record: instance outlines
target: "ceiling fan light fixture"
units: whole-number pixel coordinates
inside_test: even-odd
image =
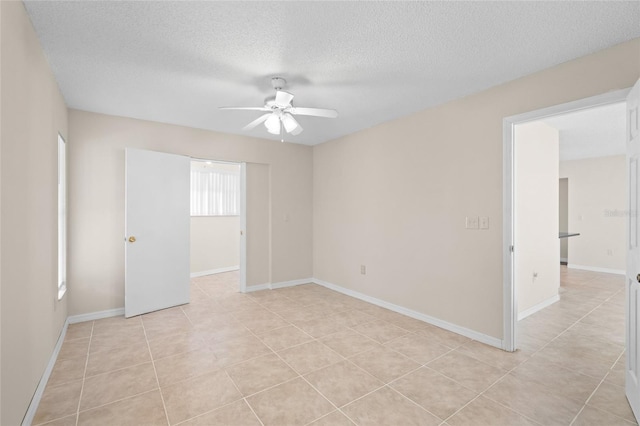
[[[293,132],[296,128],[300,127],[299,126],[298,122],[289,114],[287,113],[282,116],[282,123],[287,133]]]
[[[279,115],[273,114],[267,118],[265,122],[265,126],[267,129],[269,133],[277,135],[280,134],[280,120],[278,116]]]
[[[300,115],[316,117],[335,118],[339,115],[336,110],[320,108],[294,107],[292,102],[294,97],[292,93],[282,90],[285,85],[286,81],[279,77],[274,77],[271,81],[276,93],[265,98],[265,105],[262,107],[220,107],[221,109],[230,110],[251,110],[262,111],[265,113],[254,120],[243,128],[244,131],[250,131],[263,122],[269,134],[280,135],[283,142],[284,132],[296,136],[303,132],[304,129],[296,119],[295,116]]]

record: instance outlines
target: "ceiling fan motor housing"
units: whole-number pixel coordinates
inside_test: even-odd
[[[278,77],[273,77],[271,80],[272,85],[275,90],[280,90],[285,87],[286,81],[286,80],[282,78]]]
[[[280,106],[275,102],[276,96],[274,95],[265,98],[264,102],[266,107],[274,109],[282,109],[282,106]],[[290,101],[288,105],[293,106],[293,101]]]

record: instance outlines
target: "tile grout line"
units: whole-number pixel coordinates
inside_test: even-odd
[[[570,424],[572,426],[575,422],[579,416],[584,410],[589,402],[596,393],[601,386],[605,381],[612,369],[617,363],[621,357],[625,355],[625,351],[623,351],[618,357],[609,370],[602,379],[595,389],[591,392],[590,396],[586,399],[578,413],[575,415]],[[608,413],[608,410],[601,410]],[[609,414],[615,415],[613,412]],[[617,416],[621,418],[623,417]]]
[[[491,398],[484,394],[503,379],[514,371],[519,367],[534,357],[534,355],[543,349],[549,344],[566,332],[578,322],[602,305],[598,305],[559,334],[545,345],[531,354],[527,359],[508,370],[501,376],[488,386],[485,390],[481,391],[478,395],[461,407],[443,421],[445,422],[454,416],[480,397],[484,397],[497,404],[537,424],[541,424],[539,422],[533,419],[517,410]],[[494,367],[496,367],[469,354],[464,354],[481,363]],[[464,385],[436,370],[435,371],[444,376],[463,386]],[[464,344],[450,351],[451,352],[465,345]],[[607,299],[601,303],[604,303],[611,298],[607,298]]]
[[[242,399],[249,408],[253,414],[254,416],[262,426],[264,426],[264,424],[255,411],[253,407],[249,403],[246,398],[244,398]]]
[[[257,415],[249,403],[248,404],[247,398],[274,388],[283,384],[294,380],[297,378],[303,378],[301,374],[299,373],[288,363],[272,348],[268,344],[264,343],[257,333],[250,329],[239,320],[236,318],[247,331],[256,338],[263,344],[275,355],[293,371],[293,372],[298,374],[297,376],[292,378],[268,387],[252,394],[248,395],[243,398],[247,403],[257,417]],[[318,339],[312,336],[305,332],[289,320],[281,316],[256,300],[252,301],[269,312],[279,317],[284,321],[288,323],[287,325],[281,327],[277,327],[273,329],[268,331],[268,332],[272,331],[289,326],[293,326],[305,334],[309,336],[312,340],[288,347],[280,349],[285,350],[298,346],[316,341],[320,343]],[[240,361],[236,363],[231,364],[223,369],[237,388],[237,386],[226,370],[230,367],[255,359],[266,356],[271,354],[262,354],[255,357],[245,360]],[[291,299],[284,295],[279,297],[285,297],[291,301],[295,302],[295,300]],[[234,316],[233,312],[229,312],[233,317]],[[327,398],[320,393],[325,399]],[[309,385],[313,386],[309,382]],[[241,396],[243,394],[240,392]],[[337,354],[341,356],[343,355]],[[331,401],[329,401],[332,405]]]
[[[601,380],[594,390],[591,393],[578,412],[574,417],[570,423],[570,426],[574,424],[578,417],[583,411],[586,408],[587,404],[590,400],[595,394],[605,380],[608,373],[607,373]],[[603,411],[608,412],[607,410],[603,410]]]
[[[144,395],[159,390],[157,389],[152,389],[144,391],[138,393],[123,397],[98,405],[80,411],[80,413],[85,413],[91,411],[117,403],[123,401],[137,397],[141,395]],[[42,426],[46,426],[44,425],[39,425]]]
[[[141,318],[142,327],[150,358],[151,358],[151,362],[156,380],[156,383],[158,387],[158,391],[160,395],[165,415],[165,418],[167,422],[167,425],[171,425],[171,423],[168,416],[168,412],[161,387],[160,386],[159,380],[155,364],[151,350],[143,318]]]
[[[280,354],[267,345],[276,356],[289,368],[293,371],[293,372],[299,374],[295,377],[291,379],[281,383],[273,386],[272,388],[294,380],[298,378],[302,379],[305,382],[337,410],[339,410],[339,407],[338,407],[331,401],[321,392],[317,389],[301,374],[296,370],[284,359],[282,357]],[[254,336],[260,340],[261,340],[257,335],[250,330],[249,330]],[[258,393],[260,393],[265,391],[268,389],[264,389],[264,390],[255,393],[254,395]],[[298,330],[302,331],[296,326],[292,324],[294,327],[298,328]],[[315,419],[310,422],[311,423],[317,420],[318,419]],[[285,350],[290,348],[284,348],[280,350]],[[251,404],[248,404],[252,409]],[[331,413],[326,413],[326,415],[330,414]],[[250,394],[247,398],[251,396]],[[350,417],[349,420],[351,420]]]
[[[444,420],[444,422],[448,421],[451,417],[455,416],[458,412],[462,411],[464,408],[483,395],[496,384],[517,368],[520,364],[514,367],[509,370],[505,370],[505,373],[499,377],[488,386],[471,400],[465,404]],[[522,414],[502,404],[499,404],[504,407],[508,408],[512,411],[517,412],[515,413]],[[479,360],[476,359],[475,361],[484,362]],[[488,366],[490,364],[484,363]],[[449,376],[443,375],[447,378]],[[457,383],[459,382],[453,380]],[[460,385],[465,386],[460,383]],[[490,397],[489,399],[493,401]],[[470,357],[474,359],[474,357]]]
[[[76,412],[76,426],[78,426],[79,421],[80,409],[81,404],[83,395],[87,369],[90,355],[91,343],[92,345],[95,323],[95,321],[92,321],[91,330],[89,337],[89,344],[87,348],[87,352],[86,356],[85,365],[83,373],[82,384]]]
[[[532,354],[528,359],[529,359],[538,352],[545,348],[549,344],[570,329],[577,323],[597,309],[610,300],[618,293],[623,290],[619,290],[619,291],[610,296],[604,300],[598,305],[577,320],[570,326],[566,328],[566,329],[545,345],[534,352]],[[465,407],[469,404],[474,401],[481,396],[484,396],[485,392],[491,388],[497,383],[513,371],[523,363],[521,363],[508,370],[505,374],[501,376],[493,383],[486,389],[478,394],[477,396],[464,406],[462,407],[453,414],[447,420]],[[450,350],[444,354],[428,362],[431,362],[465,345],[463,343],[456,348],[450,348]],[[509,407],[499,404],[506,408],[519,414],[528,419],[528,417]],[[354,330],[350,327],[347,328],[361,335],[357,330]],[[485,362],[476,358],[472,356],[473,358],[482,363],[486,364]],[[409,334],[416,334],[416,331],[409,331]],[[428,363],[422,365],[428,367]],[[435,370],[437,372],[442,375],[443,374]],[[454,382],[459,383],[455,379]],[[351,405],[355,400],[350,403]],[[368,336],[364,336],[368,338]],[[522,362],[526,362],[526,360]],[[487,364],[490,365],[492,364]],[[534,422],[537,423],[539,422]]]
[[[568,331],[574,327],[577,323],[581,321],[589,315],[599,308],[605,303],[612,299],[616,295],[624,289],[621,289],[605,299],[603,301],[581,317],[572,323],[560,333],[544,345],[538,349],[532,352],[530,358],[532,358],[552,343],[562,336]],[[578,373],[583,374],[578,371],[568,368],[570,370]],[[582,337],[587,338],[587,335]],[[588,375],[586,376],[593,377]]]
[[[506,370],[505,374],[504,374],[498,378],[493,382],[485,389],[479,393],[471,400],[465,404],[457,410],[444,420],[445,423],[473,402],[479,398],[483,397],[519,415],[536,424],[541,425],[541,423],[518,411],[504,404],[489,397],[484,395],[484,394],[499,382],[519,367],[522,363],[513,367],[509,370]]]
[[[537,353],[541,351],[572,328],[579,322],[599,308],[624,289],[620,289],[605,299],[592,309],[574,322],[546,344],[532,353],[529,359],[533,358]],[[522,363],[510,370],[476,397],[474,400],[483,395],[497,383],[521,365]],[[519,411],[505,405],[489,397],[485,396],[488,399],[502,406],[511,410],[528,419],[533,420]],[[590,396],[576,415],[570,424],[573,424],[586,405],[591,396]],[[592,393],[592,396],[607,376],[607,373],[600,383]],[[455,413],[452,416],[464,408],[463,406]],[[571,371],[581,374],[580,372],[569,369]],[[622,355],[620,355],[616,361],[617,362]],[[553,396],[557,396],[554,393]],[[471,403],[469,402],[465,406]],[[540,424],[536,421],[535,423]],[[590,377],[592,376],[584,375]],[[448,417],[445,421],[449,419]]]
[[[275,387],[294,380],[300,378],[305,382],[321,396],[335,408],[335,411],[339,411],[341,413],[354,424],[357,423],[354,421],[326,396],[318,389],[312,384],[301,374],[295,369],[276,351],[269,347],[276,356],[286,365],[293,371],[298,374],[298,376],[286,381],[255,393],[252,395],[266,391]],[[328,365],[330,366],[338,363],[339,362],[348,361],[348,359],[338,353],[344,360]],[[308,335],[307,333],[306,333],[297,326],[291,322],[291,325],[304,333]],[[309,342],[304,342],[309,343],[312,341],[317,341],[322,344],[319,340],[309,335],[313,339]],[[262,341],[253,331],[249,330],[255,337]],[[312,423],[318,420],[319,419],[314,419],[310,422],[308,424]],[[319,418],[321,418],[327,415],[332,414],[329,412]],[[325,366],[313,371],[316,371],[329,366]],[[281,350],[285,350],[290,349],[290,347],[281,349]],[[253,407],[247,402],[253,412]],[[283,318],[286,322],[288,320]],[[361,367],[355,366],[359,369]],[[245,398],[251,397],[250,395]],[[329,347],[330,350],[334,350],[332,349]],[[265,309],[269,309],[265,307]],[[305,343],[300,344],[300,345],[304,344]],[[310,372],[306,374],[310,374]],[[255,415],[255,410],[254,413]]]
[[[389,349],[414,362],[417,362],[396,350],[385,345],[385,344],[397,339],[411,335],[417,335],[417,330],[408,330],[392,323],[386,320],[364,312],[366,314],[371,316],[371,319],[352,326],[345,326],[346,330],[351,331],[379,345],[380,347]],[[380,321],[394,326],[401,330],[407,332],[401,336],[399,336],[384,343],[378,341],[353,328],[362,324],[372,323],[370,322]],[[400,376],[389,382],[383,382],[383,385],[355,399],[344,405],[345,406],[350,405],[359,400],[385,387],[387,387],[420,408],[421,409],[439,419],[440,418],[395,389],[388,385],[393,382],[400,379],[418,370],[426,365],[417,361],[418,367]],[[375,349],[376,348],[371,348],[353,354],[349,357],[345,357],[341,354],[337,353],[357,368],[367,374],[371,375],[371,374],[354,363],[350,358],[354,357]],[[347,417],[351,422],[356,423],[340,409],[341,408],[332,403],[324,394],[317,389],[301,375],[298,375],[315,390],[331,403],[337,410]],[[272,311],[267,307],[258,302],[259,305],[268,311],[278,316],[291,325],[304,333],[308,335],[305,331],[291,321]],[[465,342],[453,348],[442,345],[450,349],[446,353],[439,356],[428,362],[433,361],[455,350],[469,342]],[[319,338],[309,335],[313,340],[292,346],[294,347],[303,345],[312,341],[316,341],[324,345]],[[276,351],[269,347],[282,361],[295,371]],[[262,341],[258,335],[251,330],[248,330],[257,338]],[[339,333],[341,331],[329,334],[324,337]],[[317,371],[328,366],[325,366],[313,371]],[[352,308],[348,310],[355,310],[362,312],[360,310]],[[291,347],[280,349],[285,350],[292,348]],[[287,326],[279,327],[280,329]],[[373,377],[379,380],[379,378],[372,376]],[[328,413],[320,418],[325,417]],[[334,350],[330,347],[328,348],[332,350]],[[316,419],[311,422],[317,421]],[[268,390],[266,389],[260,392]],[[330,365],[337,364],[335,363]],[[308,306],[313,304],[309,304]]]
[[[439,424],[444,422],[444,420],[416,402],[399,391],[392,387],[391,387],[388,383],[384,386],[390,389],[390,390],[397,393],[403,398],[412,404],[416,406],[429,414],[433,416],[437,419],[440,420]]]
[[[91,337],[93,333],[93,321],[91,321],[91,331],[88,338],[89,342],[87,347],[87,351],[85,359],[85,366],[83,371],[83,375],[82,379],[73,380],[52,386],[53,387],[61,386],[66,385],[73,382],[82,380],[81,390],[79,396],[77,408],[75,413],[76,417],[75,425],[78,425],[79,412],[80,412],[79,408],[80,406],[84,384],[85,376],[88,362],[90,346],[91,346]],[[67,414],[60,417],[53,418],[37,424],[34,426],[41,426],[70,416],[74,414]],[[69,339],[69,341],[79,340],[81,339],[85,339],[88,337],[83,337],[81,338]],[[79,358],[78,356],[73,358],[63,358],[66,359],[70,359]]]
[[[262,426],[264,426],[264,424],[252,407],[248,402],[246,399],[245,395],[241,391],[238,386],[230,375],[226,369],[224,371],[226,375],[232,383],[238,392],[238,394],[242,396],[242,400],[245,402],[252,412],[257,420],[259,421]]]
[[[313,342],[317,342],[322,344],[327,347],[334,352],[336,351],[324,344],[321,340],[323,338],[330,335],[340,333],[338,332],[332,333],[319,337],[315,337],[304,331],[301,327],[270,309],[255,298],[253,298],[252,302],[264,309],[268,312],[272,314],[277,316],[287,323],[284,327],[288,326],[292,326],[309,336],[311,340],[285,348],[279,350],[282,351],[307,344]],[[416,404],[416,403],[409,398],[406,397],[405,395],[391,387],[391,383],[423,367],[428,367],[428,364],[458,349],[469,342],[466,342],[454,348],[451,348],[445,353],[424,364],[419,362],[417,363],[421,366],[397,378],[367,394],[348,403],[345,406],[349,405],[360,399],[365,397],[370,394],[386,386],[388,387],[402,396],[408,399],[413,403]],[[619,293],[623,290],[620,290],[608,297],[599,304],[577,320],[556,336],[547,343],[537,350],[532,353],[532,356],[536,354],[545,348],[550,344],[575,326],[579,322],[609,301]],[[238,321],[243,328],[248,330],[250,334],[262,341],[258,335],[247,327],[242,320],[240,320],[235,316],[233,312],[243,311],[246,309],[235,309],[237,305],[231,305],[233,306],[230,310],[228,305],[225,305],[225,311],[220,314],[227,314],[231,316]],[[472,402],[479,398],[480,396],[484,396],[485,392],[493,387],[494,385],[521,365],[522,363],[507,371],[504,375],[499,378],[486,389],[477,395],[477,396],[455,412],[455,413],[448,417],[447,420],[451,417],[456,414]],[[398,337],[385,343],[389,343],[397,339],[408,336],[414,336],[418,333],[414,330],[408,330],[382,318],[378,318],[372,315],[372,319],[368,321],[361,323],[364,324],[375,321],[382,321],[389,324],[393,325],[407,332],[407,334]],[[357,334],[367,338],[374,341],[381,346],[392,350],[392,351],[400,353],[396,350],[390,347],[385,344],[381,344],[374,339],[372,339],[368,336],[364,335],[351,327],[359,326],[360,324],[357,324],[353,326],[345,326],[345,330],[349,330]],[[330,401],[325,396],[309,383],[299,372],[297,377],[302,378],[306,382],[315,390],[334,406],[336,410],[346,416],[350,420],[351,420],[342,410]],[[263,342],[269,349],[273,353],[288,366],[291,368],[291,365],[282,358],[278,352],[274,350],[268,345]],[[208,292],[206,292],[199,287],[203,293],[206,297],[206,300],[211,300],[215,301],[215,297],[214,297]],[[356,308],[349,308],[339,312],[339,313],[343,312],[354,311],[362,312],[368,315],[371,315]],[[249,359],[240,361],[230,365],[237,365],[244,362],[266,355],[267,354],[263,354]],[[253,395],[263,392],[287,382],[287,381],[281,383],[265,389],[255,393]],[[184,309],[181,307],[182,312],[186,316],[188,320],[191,325],[196,326],[186,313]],[[87,361],[85,364],[85,371],[83,375],[83,385],[86,378],[86,374],[88,359],[88,354],[87,356]],[[247,396],[241,399],[244,400],[257,418],[257,416],[255,412],[251,406],[246,400]],[[290,300],[295,303],[297,301],[283,294],[279,296]],[[521,415],[522,414],[511,408],[497,402],[500,405],[512,411],[516,412]],[[604,381],[609,374],[605,374],[605,376],[600,382],[600,383],[596,388],[596,391]],[[357,353],[352,355],[351,357],[364,353],[374,349],[369,349]],[[155,369],[155,364],[154,364],[154,371],[156,375],[156,380],[160,389],[159,383],[159,379],[157,375],[157,371]],[[149,342],[145,331],[145,338],[147,345],[148,350],[150,350]],[[471,355],[465,354],[484,364],[488,364],[483,361],[478,359]],[[303,308],[306,306],[319,305],[319,303],[310,303],[300,307]],[[345,357],[338,353],[342,358],[347,360],[352,364],[354,363],[350,359]],[[440,374],[457,383],[459,383],[436,370],[433,370]],[[79,413],[79,408],[78,408],[76,421],[76,425],[78,423]],[[332,413],[330,412],[319,418],[327,417],[326,416]],[[168,414],[165,407],[165,414],[167,417],[168,422]],[[427,412],[429,411],[425,409],[418,404],[417,405]],[[317,371],[328,366],[325,366],[313,371]],[[226,371],[226,366],[224,369],[228,377],[230,375]],[[331,312],[330,316],[336,314],[336,312]],[[219,407],[210,411],[214,411],[223,407]],[[583,410],[586,405],[586,401],[582,408]],[[152,356],[152,363],[156,362],[155,361]],[[237,386],[233,380],[231,379],[234,384],[237,389]],[[275,330],[282,327],[277,327],[273,330]],[[416,361],[409,357],[407,357],[413,361]],[[292,368],[293,371],[297,373],[295,369]],[[524,417],[528,419],[527,415],[522,417]],[[591,397],[591,395],[587,401],[588,402]],[[357,368],[362,368],[356,365]],[[595,392],[595,390],[592,394],[592,397]],[[189,380],[193,378],[191,378],[184,380]],[[582,410],[577,414],[579,415]],[[92,328],[92,334],[93,332],[93,326]],[[288,381],[294,380],[294,378]],[[259,418],[257,419],[261,422]],[[297,309],[293,308],[292,310]],[[403,356],[407,355],[402,354]],[[285,312],[290,310],[286,310]],[[313,421],[317,421],[317,419]],[[163,404],[164,406],[164,399]],[[161,394],[162,397],[162,391]]]

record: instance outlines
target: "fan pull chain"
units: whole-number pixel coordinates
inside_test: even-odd
[[[280,120],[280,128],[281,142],[284,143],[284,127],[281,118]]]

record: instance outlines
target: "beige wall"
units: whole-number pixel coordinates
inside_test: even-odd
[[[559,230],[562,232],[568,232],[568,178],[559,178]],[[560,256],[563,261],[566,261],[568,254],[568,238],[562,238],[560,241]]]
[[[239,259],[240,225],[239,216],[202,216],[200,217],[191,217],[190,238],[190,273],[196,273],[210,271],[223,268],[239,267]]]
[[[67,315],[67,295],[61,302],[57,302],[57,133],[67,136],[67,109],[21,2],[0,2],[1,76],[1,172],[0,203],[2,207],[0,227],[0,248],[2,255],[0,269],[2,302],[1,311],[1,425],[20,424],[52,353]]]
[[[312,272],[312,149],[306,146],[220,133],[127,118],[70,110],[69,119],[70,144],[69,161],[70,167],[69,206],[70,222],[69,259],[70,315],[122,307],[124,303],[124,147],[131,147],[187,155],[197,158],[266,164],[270,170],[269,190],[271,226],[260,231],[270,236],[269,253],[260,256],[270,258],[271,282],[279,282],[310,277]],[[253,260],[249,256],[247,274],[251,277]],[[248,208],[247,223],[252,220],[252,211]],[[251,191],[251,181],[247,182],[247,192]],[[291,218],[285,222],[286,214]]]
[[[271,239],[271,226],[270,179],[270,166],[265,164],[247,163],[246,173],[247,185],[247,214],[246,233],[247,255],[247,286],[258,285],[269,283],[271,274],[271,257],[268,249]],[[286,223],[286,213],[279,220]],[[307,277],[311,277],[311,271]],[[265,252],[270,255],[264,256]]]
[[[625,235],[626,183],[626,167],[625,156],[604,157],[560,162],[560,177],[568,177],[569,205],[568,227],[570,232],[579,232],[580,236],[569,238],[568,265],[610,269],[622,272],[626,269]]]
[[[632,86],[640,75],[640,39],[631,41],[488,90],[483,92],[364,130],[314,147],[313,172],[314,216],[313,263],[316,278],[373,296],[493,337],[501,338],[503,334],[502,217],[502,200],[503,118],[534,110]],[[490,228],[487,232],[465,230],[465,216],[490,216]],[[360,275],[360,264],[367,264],[367,275]]]
[[[559,169],[559,135],[557,130],[546,124],[538,121],[515,126],[514,163],[514,245],[517,249],[514,255],[514,274],[518,314],[519,319],[528,310],[557,296],[560,284],[560,241],[558,237],[559,227]]]

